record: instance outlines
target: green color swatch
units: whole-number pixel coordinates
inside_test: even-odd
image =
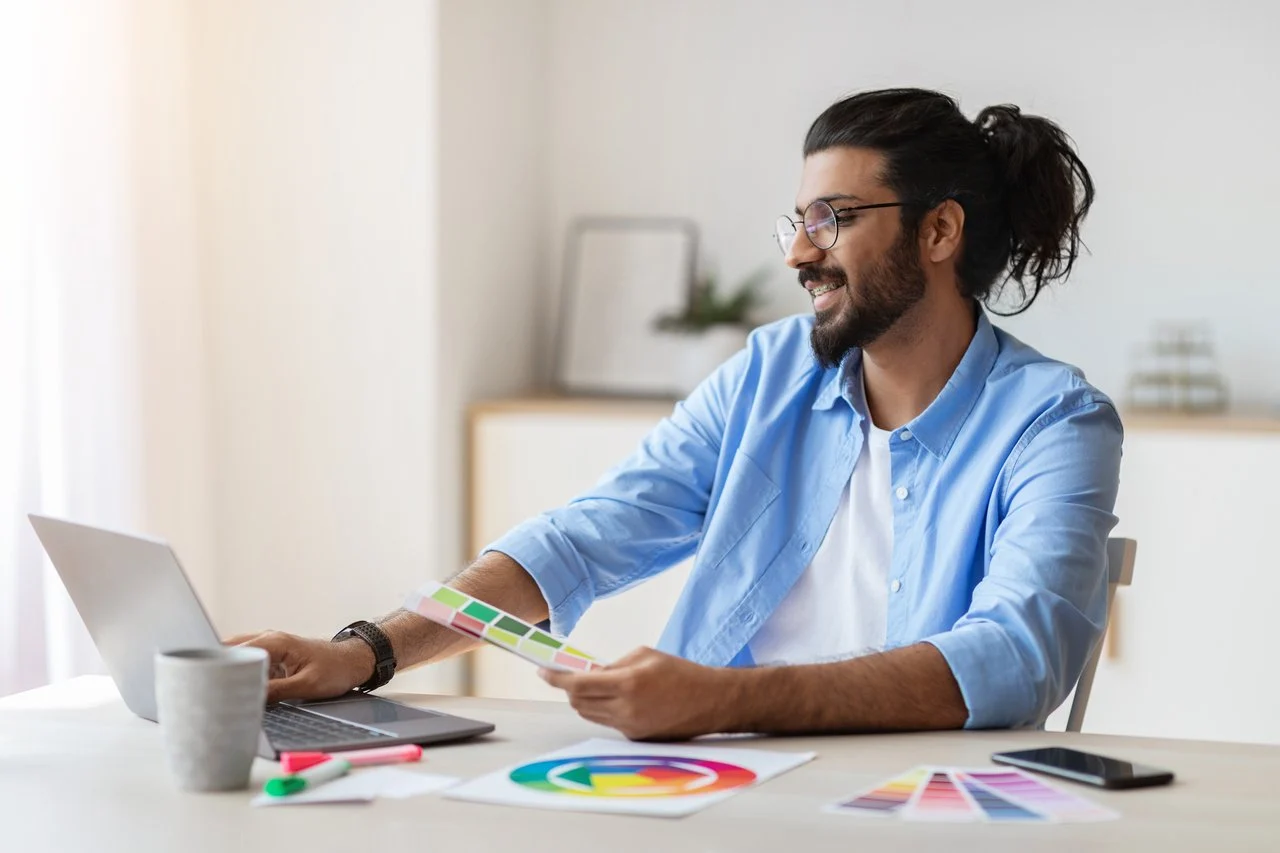
[[[496,627],[520,636],[523,636],[533,629],[508,616],[504,615],[495,624]]]
[[[491,639],[508,646],[515,647],[519,641],[519,636],[492,626],[485,632],[485,637]]]
[[[565,646],[561,651],[589,660],[594,660],[593,656],[569,646]]]
[[[431,597],[435,600],[455,609],[463,607],[468,601],[468,597],[448,587],[441,587],[435,591]]]
[[[529,635],[529,639],[533,641],[555,649],[561,648],[563,644],[558,640],[551,636],[540,631],[535,630],[532,634]]]
[[[526,642],[521,646],[521,650],[527,654],[547,662],[552,662],[555,654],[555,650],[551,648],[534,643]]]
[[[491,622],[500,615],[498,611],[478,601],[473,601],[461,610],[462,612],[479,620],[486,623]]]

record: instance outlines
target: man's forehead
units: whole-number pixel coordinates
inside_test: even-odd
[[[816,199],[866,201],[883,195],[885,187],[882,177],[885,158],[881,152],[866,148],[838,147],[816,152],[806,157],[803,166],[800,186],[796,199],[797,209],[801,211]]]

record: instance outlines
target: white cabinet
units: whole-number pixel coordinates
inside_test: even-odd
[[[551,400],[481,404],[471,414],[471,541],[473,554],[523,520],[562,504],[593,485],[601,475],[633,451],[647,432],[669,413],[673,404],[652,402]],[[591,607],[570,636],[574,646],[603,659],[616,659],[639,645],[655,645],[687,577],[691,561],[615,597],[600,600]],[[563,699],[563,693],[542,683],[532,665],[495,648],[482,648],[471,656],[471,691],[476,695],[510,698]]]
[[[1116,535],[1139,540],[1134,587],[1118,591],[1114,628],[1099,668],[1084,728],[1093,732],[1280,743],[1280,683],[1272,618],[1280,598],[1280,564],[1272,549],[1273,524],[1279,524],[1275,486],[1280,480],[1280,424],[1268,421],[1127,418]],[[471,541],[475,551],[524,519],[565,502],[626,456],[672,406],[664,403],[552,399],[484,404],[472,411]],[[572,634],[574,645],[608,659],[657,640],[688,573],[687,563],[652,581],[595,604]],[[471,687],[476,695],[560,699],[563,695],[540,682],[532,666],[494,649],[483,649],[472,658]],[[1050,728],[1063,728],[1065,707],[1050,721]]]

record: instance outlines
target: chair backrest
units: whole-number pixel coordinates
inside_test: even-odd
[[[1070,732],[1080,732],[1082,726],[1105,636],[1110,623],[1116,587],[1132,585],[1137,546],[1136,540],[1124,538],[1110,538],[1107,543],[1108,585],[1107,596],[1107,623],[1102,636],[1097,643],[1078,681],[1066,728]]]

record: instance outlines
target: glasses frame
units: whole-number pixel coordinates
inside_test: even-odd
[[[802,231],[813,247],[821,251],[826,251],[832,248],[839,239],[840,227],[839,218],[842,213],[876,209],[911,206],[912,202],[901,201],[865,204],[836,208],[830,202],[820,199],[810,203],[801,214],[799,222],[784,213],[775,222],[774,240],[785,257]],[[831,211],[831,219],[834,225],[834,232],[831,241],[824,246],[814,241],[813,232],[806,226],[804,221],[808,213],[816,205],[822,205]],[[783,246],[779,227],[784,220],[788,221],[794,230],[794,235],[790,246]]]

